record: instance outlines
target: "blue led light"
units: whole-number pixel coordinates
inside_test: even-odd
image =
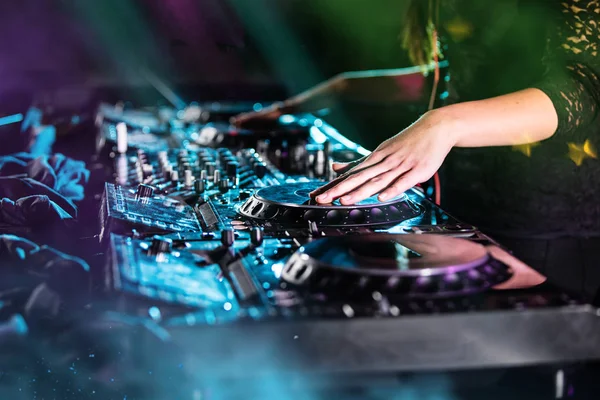
[[[279,118],[279,122],[283,124],[289,124],[294,122],[295,121],[295,117],[292,115],[285,114],[287,115],[283,115]]]
[[[151,318],[156,321],[161,319],[161,313],[159,308],[155,306],[154,306],[150,308],[149,307],[148,313]]]
[[[21,122],[23,119],[23,115],[21,114],[13,114],[15,115],[11,115],[0,118],[0,126],[5,125]]]

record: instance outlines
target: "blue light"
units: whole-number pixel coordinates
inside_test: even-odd
[[[324,143],[327,139],[326,135],[321,132],[316,126],[311,126],[309,131],[312,138],[315,142],[320,144]]]
[[[154,320],[157,321],[161,319],[161,313],[159,308],[155,306],[151,307],[150,307],[148,311],[149,316]]]
[[[272,271],[277,279],[279,279],[284,265],[283,263],[274,263],[271,268]]]
[[[253,110],[256,112],[258,112],[262,110],[263,108],[262,104],[258,103],[255,103],[253,106]]]
[[[21,122],[23,119],[23,115],[21,114],[13,114],[15,115],[11,115],[4,117],[0,118],[0,126],[5,125]]]
[[[284,114],[286,115],[282,115],[279,119],[279,122],[283,124],[288,124],[292,123],[297,119],[292,115]]]
[[[223,306],[226,311],[230,311],[232,308],[232,304],[229,302],[224,303],[224,306]]]

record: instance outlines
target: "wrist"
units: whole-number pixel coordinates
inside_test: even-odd
[[[466,131],[466,127],[462,119],[456,111],[453,106],[448,106],[432,110],[431,110],[424,114],[421,119],[426,125],[428,129],[433,131],[441,139],[449,142],[449,145],[454,146],[460,145],[461,140]]]

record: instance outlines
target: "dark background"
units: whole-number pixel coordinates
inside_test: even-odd
[[[185,101],[222,99],[276,100],[294,94],[343,71],[403,67],[409,64],[398,37],[408,0],[34,0],[0,1],[0,116],[22,111],[32,101],[45,96],[46,101],[75,107],[89,100],[90,94],[102,90],[112,98],[123,98],[141,106],[162,98],[150,87],[143,71],[147,71],[174,89]],[[328,118],[344,133],[370,147],[409,123],[416,114],[405,105],[344,102]]]

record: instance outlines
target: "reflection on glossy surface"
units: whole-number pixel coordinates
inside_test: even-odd
[[[502,290],[513,289],[522,289],[532,287],[544,283],[547,279],[535,270],[497,246],[494,245],[490,246],[486,246],[487,251],[494,257],[510,267],[513,271],[513,276],[507,281],[495,286],[494,289]]]
[[[371,235],[367,237],[345,237],[327,238],[309,243],[304,248],[304,253],[320,263],[335,268],[349,268],[373,270],[400,271],[431,269],[448,267],[467,268],[471,265],[476,265],[487,259],[488,255],[483,246],[455,238],[438,235]]]

